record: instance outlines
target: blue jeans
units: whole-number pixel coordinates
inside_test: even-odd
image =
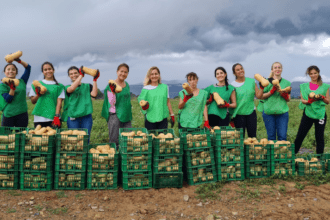
[[[288,112],[278,115],[268,115],[263,112],[262,114],[266,129],[267,130],[268,140],[276,140],[276,135],[277,133],[278,140],[287,140],[287,132],[289,116]]]
[[[93,123],[92,115],[90,114],[82,117],[76,118],[74,119],[76,120],[71,120],[70,116],[67,121],[67,124],[68,128],[85,128],[89,131],[88,132],[89,137],[88,142],[89,143],[90,136]]]

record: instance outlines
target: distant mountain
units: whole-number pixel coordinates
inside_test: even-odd
[[[304,83],[306,82],[304,82],[295,81],[291,83],[292,90],[291,93],[291,97],[294,98],[298,98],[300,95],[300,84]]]

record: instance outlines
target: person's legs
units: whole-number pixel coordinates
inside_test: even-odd
[[[212,127],[217,126],[221,126],[219,125],[220,119],[220,117],[216,115],[212,114],[210,114],[208,115],[209,125]]]
[[[289,117],[289,113],[287,112],[285,113],[280,115],[276,115],[275,121],[276,127],[276,131],[278,139],[279,140],[287,140],[287,133]]]
[[[157,123],[157,128],[155,129],[167,129],[168,127],[168,123],[167,118],[164,118],[162,121],[158,122]]]
[[[14,116],[15,123],[15,127],[27,127],[28,125],[28,113],[26,112],[21,114],[20,114],[16,116]]]
[[[52,127],[52,121],[47,121],[49,122],[34,122],[34,126],[35,128],[39,125],[41,125],[43,127],[48,127],[46,126]]]
[[[255,109],[252,114],[246,116],[246,124],[247,132],[249,137],[256,137],[257,131],[257,117]]]
[[[15,125],[15,121],[14,117],[8,117],[8,118],[3,115],[2,117],[2,121],[1,126],[10,127],[14,127]]]
[[[263,112],[262,115],[266,129],[268,138],[268,140],[276,140],[276,116],[274,115],[268,115]]]
[[[88,142],[89,144],[91,134],[92,126],[93,126],[93,122],[92,115],[90,114],[85,116],[84,116],[80,118],[80,128],[85,128],[88,130],[89,140],[88,138]]]
[[[153,130],[157,129],[157,124],[155,123],[149,122],[145,117],[145,128],[148,130]]]
[[[230,118],[230,116],[228,112],[225,119],[221,119],[223,118],[217,117],[219,118],[218,125],[218,126],[222,127],[223,126],[229,126]]]
[[[299,151],[303,141],[311,127],[312,127],[314,120],[305,115],[305,112],[303,112],[303,114],[296,138],[294,144],[295,142],[295,153],[297,154]]]
[[[119,139],[119,132],[120,122],[116,114],[114,113],[110,113],[108,122],[109,136],[109,143],[115,143],[118,149],[119,142],[118,137]]]
[[[315,120],[315,131],[316,145],[317,143],[316,149],[316,153],[319,154],[323,154],[324,150],[324,132],[326,124],[327,119],[327,115],[325,113],[325,118],[320,120]]]
[[[67,121],[67,127],[71,129],[76,128],[80,128],[80,123],[78,118],[77,118],[73,120],[70,119],[70,116]]]
[[[237,116],[233,119],[235,126],[235,128],[242,128],[243,130],[243,137],[245,137],[246,121],[245,116],[243,115],[235,115]]]

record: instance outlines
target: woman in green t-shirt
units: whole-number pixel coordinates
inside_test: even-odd
[[[107,85],[104,91],[104,99],[102,111],[102,115],[106,120],[108,125],[109,135],[109,143],[115,143],[118,147],[119,128],[131,128],[132,112],[131,97],[129,84],[125,81],[129,73],[129,66],[125,63],[123,63],[118,66],[117,71],[117,78],[115,81],[117,85],[121,86],[123,90],[119,93],[116,93],[116,84],[111,84]]]
[[[93,80],[93,85],[86,83],[81,83],[81,81],[84,76],[84,72],[79,70],[76,66],[71,66],[68,70],[68,75],[73,83],[65,87],[65,97],[64,111],[62,117],[63,117],[63,121],[67,121],[68,128],[86,128],[88,131],[89,137],[90,135],[93,123],[92,115],[93,111],[92,98],[96,98],[98,91],[97,84],[97,80],[100,75],[99,70]]]
[[[267,87],[264,88],[263,99],[264,100],[260,100],[257,110],[263,113],[262,114],[266,129],[267,130],[268,140],[276,140],[276,133],[279,140],[287,140],[287,132],[289,116],[288,112],[289,108],[287,102],[291,101],[290,100],[290,93],[284,92],[279,91],[278,88],[270,83]],[[271,82],[276,79],[279,80],[281,90],[291,86],[291,82],[282,78],[282,64],[278,62],[272,63],[271,72],[268,81]]]
[[[209,86],[205,89],[209,94],[209,98],[207,103],[208,105],[208,117],[211,127],[218,126],[228,126],[230,122],[229,108],[233,109],[236,108],[236,97],[235,88],[231,85],[228,84],[227,71],[222,67],[216,68],[214,73],[215,77],[218,81],[218,83]],[[216,91],[225,102],[225,104],[218,106],[216,102],[214,101],[213,96],[214,91],[215,93]]]
[[[257,116],[255,111],[254,100],[255,95],[259,99],[261,99],[263,94],[263,87],[259,90],[256,83],[254,79],[245,77],[245,72],[242,65],[237,63],[232,66],[233,73],[236,77],[235,81],[230,84],[235,87],[236,95],[237,107],[234,109],[232,117],[236,128],[243,128],[243,132],[245,137],[245,131],[246,129],[249,137],[256,137],[257,125]]]
[[[53,65],[49,62],[44,62],[41,67],[41,70],[44,76],[44,79],[40,81],[41,85],[45,86],[47,90],[45,94],[40,94],[40,88],[36,87],[32,84],[29,94],[32,104],[36,104],[32,113],[34,116],[34,125],[35,127],[40,124],[43,127],[51,126],[61,128],[60,114],[62,105],[62,100],[65,99],[64,89],[63,85],[57,82],[54,75],[55,71]]]
[[[2,121],[1,125],[8,127],[28,127],[28,116],[26,98],[26,85],[29,78],[31,70],[31,66],[18,58],[15,61],[21,64],[25,69],[24,73],[19,80],[19,85],[16,87],[13,81],[6,83],[0,83],[0,92],[2,96],[1,101],[2,101],[1,105],[1,109],[3,112]],[[4,73],[6,77],[12,79],[16,79],[18,72],[16,65],[12,63],[8,63],[4,69]]]
[[[149,69],[144,82],[144,86],[138,98],[142,111],[145,116],[145,126],[148,130],[161,129],[167,129],[168,125],[167,119],[170,111],[171,117],[171,123],[173,128],[175,121],[174,114],[170,103],[168,87],[166,84],[161,83],[160,72],[158,68],[154,66]],[[142,105],[140,101],[146,101],[147,105]]]
[[[204,121],[205,121],[203,126],[210,129],[210,127],[208,119],[206,103],[208,95],[208,92],[197,88],[198,78],[197,74],[193,72],[186,74],[187,81],[192,89],[193,94],[188,94],[186,90],[184,89],[179,92],[179,96],[180,98],[179,102],[178,125],[179,128],[197,128],[201,126],[203,122],[203,114],[204,116]]]
[[[313,124],[315,125],[316,151],[317,154],[323,154],[324,150],[324,132],[326,124],[327,118],[325,107],[329,102],[329,85],[322,82],[319,68],[316,66],[309,66],[306,72],[306,75],[310,75],[311,81],[300,85],[301,99],[299,106],[300,109],[304,110],[303,114],[297,135],[295,141],[295,153],[298,153],[303,141]],[[313,92],[317,96],[313,97],[308,96]]]

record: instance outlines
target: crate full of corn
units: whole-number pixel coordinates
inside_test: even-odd
[[[3,190],[12,189],[18,189],[19,177],[19,172],[17,171],[0,171],[0,189],[5,189]]]
[[[150,153],[144,153],[126,154],[122,153],[120,154],[121,160],[121,170],[122,172],[141,171],[151,171],[152,169],[152,154]]]
[[[150,171],[145,171],[141,172],[126,172],[122,173],[123,177],[123,189],[126,190],[132,190],[143,189],[147,189],[152,187],[152,172]]]
[[[53,166],[54,168],[53,161],[53,155],[50,153],[36,152],[30,153],[26,153],[22,152],[20,157],[19,168],[20,172],[28,171],[32,172],[33,171],[40,171],[53,172]]]
[[[44,172],[46,171],[40,172],[31,172],[25,171],[27,172],[21,172],[20,175],[20,189],[26,191],[48,191],[53,189],[53,173],[51,172]]]
[[[157,130],[150,130],[149,133],[152,137],[153,141],[153,155],[156,156],[167,154],[183,154],[183,149],[180,144],[180,138],[176,137],[173,129],[159,129]]]
[[[54,188],[58,190],[81,190],[85,189],[86,185],[86,172],[64,172],[59,171],[55,172],[54,184]]]
[[[87,189],[98,190],[106,190],[115,189],[117,188],[118,180],[118,172],[116,171],[98,171],[96,172],[88,172],[87,177]]]
[[[255,138],[249,138],[244,141],[245,157],[246,164],[247,163],[252,162],[271,161],[270,154],[271,153],[270,146],[275,143],[273,141],[269,141],[266,139],[261,139],[260,142]]]
[[[276,141],[275,143],[270,145],[271,149],[271,161],[276,160],[294,160],[295,158],[295,145],[290,143],[289,141]]]
[[[24,141],[23,137],[27,132],[27,128],[11,127],[0,127],[0,153],[3,152],[19,152],[20,150],[21,145],[24,145],[23,141]]]
[[[114,143],[107,143],[105,144],[97,144],[89,145],[88,162],[88,172],[105,171],[118,171],[118,166],[119,154],[117,150],[116,149],[116,144]]]
[[[190,150],[194,149],[201,148],[211,147],[211,138],[209,133],[203,133],[205,134],[198,132],[193,132],[189,133],[182,133],[180,138],[181,140],[181,146],[183,146],[183,149],[186,150],[190,149]]]
[[[223,163],[234,162],[238,162],[236,163],[243,162],[244,162],[244,150],[243,146],[236,146],[232,147],[216,147],[214,151],[215,153],[215,160],[217,164]]]
[[[150,136],[145,128],[120,128],[119,131],[119,140],[120,152],[125,154],[140,153],[152,153],[152,136]]]
[[[281,160],[275,160],[271,161],[271,175],[295,175],[295,162],[293,159],[287,160],[283,160],[283,159]]]
[[[87,153],[89,135],[88,137],[88,130],[86,129],[59,129],[57,134],[56,137],[56,152],[59,153],[73,152],[82,153]]]
[[[186,150],[185,153],[185,166],[188,167],[193,167],[200,166],[216,164],[215,163],[213,148],[200,148],[202,149]]]
[[[28,133],[25,136],[25,143],[21,148],[21,153],[32,153],[37,152],[50,153],[54,153],[55,149],[56,130],[48,126],[49,127],[41,127],[41,125],[39,125],[34,129],[29,129]]]
[[[297,174],[300,176],[310,175],[323,174],[325,173],[325,164],[324,160],[320,159],[323,156],[319,155],[312,155],[310,156],[298,158],[295,159]]]
[[[62,172],[70,172],[75,171],[82,172],[86,172],[86,166],[87,158],[87,154],[83,153],[78,153],[72,152],[74,153],[69,152],[67,153],[56,153],[55,164],[55,171],[57,172],[61,171]]]
[[[248,162],[245,162],[245,175],[246,179],[255,178],[265,178],[270,176],[271,172],[271,170],[270,165],[271,167],[270,161],[252,161]]]
[[[202,166],[198,167],[190,168],[185,167],[185,171],[184,173],[187,181],[189,185],[199,185],[199,184],[215,182],[217,181],[217,174],[215,165],[205,165],[207,166]]]
[[[171,172],[169,173],[176,172],[182,172],[182,155],[178,155],[174,154],[176,155],[166,155],[162,156],[154,157],[153,162],[153,172],[156,173],[166,173]]]
[[[224,180],[225,181],[229,181],[244,180],[245,178],[244,163],[242,162],[228,162],[226,163],[221,163],[216,165],[217,167],[217,173],[218,181]]]
[[[243,144],[243,129],[241,128],[234,128],[227,126],[228,127],[223,127],[215,126],[215,127],[211,129],[212,139],[212,145],[215,147],[225,147],[238,146],[242,146]]]

